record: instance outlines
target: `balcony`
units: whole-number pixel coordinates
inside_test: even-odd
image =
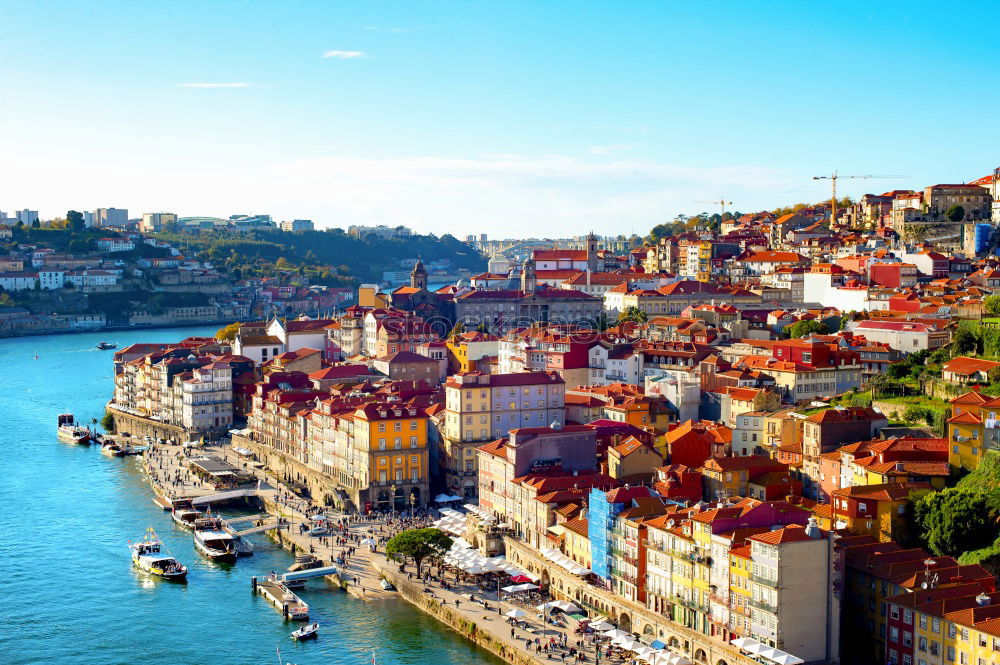
[[[777,614],[777,607],[766,602],[761,600],[755,600],[751,599],[750,603],[751,607],[765,611],[773,614]]]
[[[766,578],[751,574],[750,579],[754,582],[770,588],[777,589],[782,587],[777,580]]]

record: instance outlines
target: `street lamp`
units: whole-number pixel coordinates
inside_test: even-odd
[[[390,502],[391,510],[393,517],[395,514],[395,500],[397,486],[393,482],[390,488]]]
[[[411,506],[411,519],[413,519],[415,515],[415,511],[416,495],[411,491],[409,499]]]

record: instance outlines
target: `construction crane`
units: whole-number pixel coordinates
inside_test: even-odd
[[[714,201],[698,200],[693,202],[698,203],[708,203],[718,205],[720,205],[721,209],[721,216],[725,216],[725,207],[728,205],[732,205],[733,202],[727,201],[723,198],[718,201]]]
[[[812,180],[821,180],[826,179],[831,181],[832,186],[831,209],[831,224],[834,224],[836,220],[837,201],[836,196],[836,187],[838,179],[873,179],[896,178],[906,178],[910,176],[894,175],[842,175],[835,171],[830,175],[818,176],[814,176]]]

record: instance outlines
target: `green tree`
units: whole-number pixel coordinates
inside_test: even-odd
[[[784,327],[783,332],[791,338],[799,338],[804,337],[813,333],[822,334],[826,334],[830,331],[827,326],[821,322],[814,320],[802,320]]]
[[[1000,295],[989,295],[983,301],[983,305],[988,312],[994,316],[1000,316]]]
[[[452,539],[439,529],[433,528],[423,528],[403,531],[388,541],[386,545],[386,553],[388,557],[400,560],[405,557],[413,558],[418,576],[420,575],[421,564],[426,558],[443,556],[452,546]]]
[[[996,536],[997,495],[957,488],[948,488],[941,491],[927,493],[914,504],[915,520],[921,532],[921,538],[935,555],[959,556],[966,551],[982,548],[992,543]]]
[[[66,215],[67,226],[70,230],[78,232],[83,230],[85,226],[83,214],[75,210],[69,210]]]
[[[948,208],[945,213],[945,217],[952,222],[961,222],[965,217],[965,211],[963,206],[957,204]]]
[[[979,345],[979,338],[974,332],[969,329],[960,327],[953,338],[952,344],[953,352],[957,355],[976,353]]]
[[[233,342],[240,329],[240,324],[238,323],[232,323],[218,330],[215,335],[215,338],[221,341]]]
[[[100,420],[100,424],[102,428],[105,432],[110,433],[115,432],[115,421],[114,417],[112,413],[107,410],[104,415]]]
[[[618,323],[631,322],[642,324],[648,320],[648,315],[643,311],[631,305],[618,315],[617,319]]]
[[[31,228],[36,229],[40,228],[40,223],[38,219],[34,219],[31,224]],[[23,225],[23,222],[19,222],[19,224]]]
[[[289,268],[290,264],[288,260],[283,256],[277,258],[275,262],[275,268],[281,269],[285,269]]]

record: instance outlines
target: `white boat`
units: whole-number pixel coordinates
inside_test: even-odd
[[[87,428],[83,427],[76,423],[73,414],[60,414],[58,417],[58,424],[57,435],[60,441],[67,443],[73,443],[80,444],[89,443],[92,438],[92,432]]]
[[[300,641],[317,638],[318,632],[318,623],[314,623],[303,626],[303,627],[291,633],[292,639]]]
[[[122,457],[127,454],[125,449],[118,443],[111,439],[102,441],[101,448],[102,455],[103,454],[114,457]]]
[[[149,527],[146,531],[143,540],[135,543],[129,542],[129,546],[132,556],[133,564],[142,571],[165,579],[182,580],[186,577],[188,571],[187,567],[179,563],[169,552],[160,540],[153,529]]]
[[[197,518],[194,523],[194,540],[196,548],[205,556],[214,561],[232,563],[237,560],[237,552],[233,536],[225,530],[221,519],[216,517]]]
[[[194,508],[191,499],[175,499],[171,501],[171,518],[179,525],[186,528],[193,529],[197,519],[203,517],[203,513]]]

